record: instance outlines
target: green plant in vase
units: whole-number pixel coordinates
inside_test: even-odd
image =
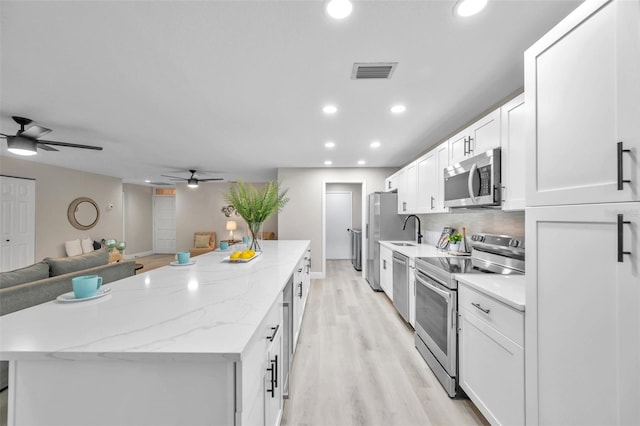
[[[262,188],[258,189],[253,185],[239,181],[229,188],[229,192],[224,194],[225,200],[234,206],[239,215],[245,220],[248,226],[252,241],[250,248],[254,250],[261,250],[258,241],[258,236],[263,222],[267,220],[270,216],[281,211],[289,200],[286,196],[288,189],[281,189],[280,181],[271,181],[265,184]]]
[[[456,252],[458,252],[459,248],[459,244],[462,239],[462,235],[460,233],[457,233],[453,234],[448,237],[449,245],[449,251]]]

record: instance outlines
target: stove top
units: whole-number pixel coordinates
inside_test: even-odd
[[[520,275],[524,274],[525,258],[524,240],[502,235],[482,234],[474,234],[471,239],[472,252],[471,257],[416,257],[416,270],[436,279],[448,288],[456,288],[457,284],[453,274],[466,274],[487,273],[507,275],[509,274]]]

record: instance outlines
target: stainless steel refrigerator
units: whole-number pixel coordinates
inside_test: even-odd
[[[397,202],[397,193],[387,192],[375,192],[368,195],[368,222],[366,226],[367,254],[367,274],[366,279],[374,290],[380,291],[380,248],[379,241],[416,241],[415,220],[409,220],[404,231],[402,229],[406,215],[401,215],[397,213],[398,209]]]

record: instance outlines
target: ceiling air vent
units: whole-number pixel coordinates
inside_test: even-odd
[[[384,63],[354,63],[352,71],[351,79],[390,79],[398,63],[396,62],[386,62]]]

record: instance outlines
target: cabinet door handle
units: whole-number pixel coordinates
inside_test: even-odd
[[[299,268],[298,271],[298,273],[301,273],[303,269],[304,268]]]
[[[463,155],[466,156],[467,154],[467,137],[464,137],[463,142]]]
[[[619,263],[623,263],[623,257],[626,253],[626,255],[631,255],[631,252],[627,251],[624,251],[623,244],[624,246],[624,232],[623,225],[632,223],[629,221],[624,221],[624,214],[617,214],[617,254],[618,259],[617,259]]]
[[[430,209],[433,210],[434,208],[434,200],[435,200],[433,196],[431,196],[430,199]]]
[[[272,332],[273,332],[271,336],[270,336],[265,337],[270,341],[273,341],[277,333],[279,328],[279,324],[275,327],[271,327]]]
[[[272,362],[272,364],[274,368],[274,387],[277,388],[278,386],[278,355],[276,354],[274,359]]]
[[[631,180],[623,180],[623,153],[629,153],[632,151],[629,149],[623,149],[623,142],[618,142],[617,145],[617,190],[623,190],[623,183],[631,183]]]
[[[403,202],[402,204],[403,208],[403,211],[406,211],[407,209],[407,202]]]
[[[472,143],[473,138],[470,135],[468,142],[468,146],[469,146],[468,150],[468,154],[471,155],[473,151],[471,143]]]
[[[386,264],[386,260],[383,260],[383,269],[387,270],[385,269],[387,269]]]
[[[269,368],[267,368],[267,371],[271,373],[270,384],[271,388],[267,389],[267,393],[271,393],[271,397],[274,398],[275,396],[275,388],[274,371],[273,362],[269,363],[271,364]]]
[[[471,305],[472,305],[486,314],[488,314],[490,313],[490,309],[488,309],[482,308],[480,304],[478,303],[471,303]]]
[[[298,285],[299,289],[299,293],[298,294],[299,298],[302,298],[302,284],[303,286],[302,280]]]

